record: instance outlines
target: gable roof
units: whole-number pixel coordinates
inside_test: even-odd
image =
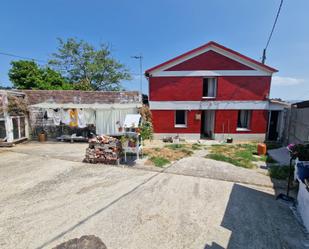
[[[212,50],[229,58],[241,62],[245,65],[265,71],[272,73],[277,72],[278,72],[278,70],[261,63],[253,59],[239,53],[233,50],[223,46],[213,41],[210,41],[210,42],[204,45],[189,51],[181,55],[167,61],[149,69],[145,71],[146,74],[150,74],[152,72],[161,70],[165,70],[169,68],[179,64],[190,59],[200,55],[205,52]]]

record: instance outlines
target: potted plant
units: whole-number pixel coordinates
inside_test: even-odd
[[[118,122],[117,120],[116,124],[118,127],[118,132],[122,132],[123,130],[123,128],[119,120]]]
[[[38,141],[41,142],[45,142],[47,139],[47,134],[45,130],[43,129],[39,132],[38,137]]]
[[[130,137],[129,139],[128,146],[131,147],[136,147],[136,138],[134,137]]]
[[[121,136],[120,141],[122,146],[125,147],[127,146],[128,138],[127,136]]]
[[[231,137],[227,137],[226,142],[229,143],[233,143],[233,138]]]

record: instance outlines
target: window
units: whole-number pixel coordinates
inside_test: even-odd
[[[186,127],[187,125],[187,111],[183,110],[176,110],[175,113],[175,127]]]
[[[248,130],[250,125],[251,111],[247,110],[239,110],[238,113],[237,130]]]
[[[4,120],[0,120],[0,139],[4,139],[6,136],[6,132],[5,121]]]
[[[214,98],[216,95],[216,78],[204,78],[203,81],[203,97],[206,98]]]

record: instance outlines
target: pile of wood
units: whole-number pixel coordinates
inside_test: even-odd
[[[115,138],[103,135],[102,135],[89,140],[89,146],[86,150],[86,153],[85,158],[83,161],[87,163],[99,163],[106,164],[119,165],[121,153],[122,151],[121,141]]]

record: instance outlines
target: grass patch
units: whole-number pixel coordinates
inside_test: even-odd
[[[154,165],[158,167],[162,167],[170,162],[179,160],[185,157],[191,156],[194,153],[191,149],[191,145],[189,144],[168,144],[161,148],[145,148],[143,152],[145,156],[146,155],[147,155],[149,159],[146,163]]]
[[[245,168],[253,168],[254,166],[254,165],[251,161],[245,160],[241,160],[234,158],[230,157],[220,154],[214,154],[212,153],[207,155],[207,158],[213,159],[214,160],[227,162],[233,164],[233,165]]]
[[[257,143],[247,143],[245,144],[227,144],[213,145],[209,148],[210,152],[206,157],[209,158],[220,161],[228,162],[236,166],[247,168],[254,168],[256,165],[252,162],[262,160],[266,160],[266,159],[257,155]]]
[[[166,145],[163,147],[168,148],[174,150],[182,149],[186,147],[184,144],[170,144]]]
[[[165,165],[170,163],[171,162],[167,159],[163,157],[151,157],[149,160],[157,167],[163,167]]]
[[[289,166],[270,166],[268,170],[269,174],[270,177],[273,178],[283,180],[287,180],[289,175]],[[294,173],[294,166],[292,169],[292,176]]]
[[[203,145],[198,143],[194,143],[193,145],[192,143],[191,149],[194,150],[202,150],[203,149]]]
[[[184,148],[180,150],[182,151],[180,152],[182,152],[187,156],[191,156],[193,153],[194,152],[188,149]]]

